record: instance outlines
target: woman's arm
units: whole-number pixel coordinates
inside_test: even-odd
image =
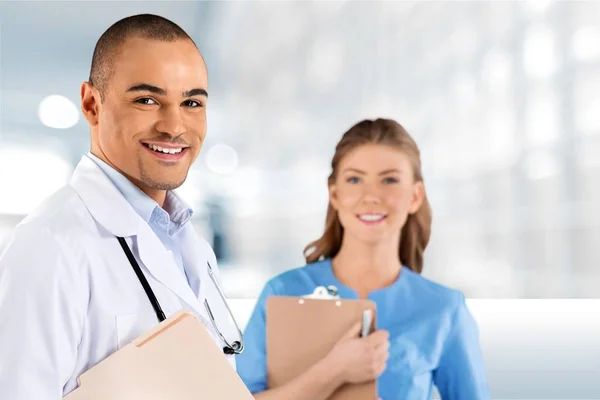
[[[449,334],[445,342],[439,364],[433,375],[434,382],[443,400],[490,400],[490,395],[488,389],[484,363],[480,346],[478,328],[466,305],[464,297],[461,293]]]

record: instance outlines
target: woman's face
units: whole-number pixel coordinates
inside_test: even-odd
[[[409,158],[402,150],[386,145],[367,144],[356,148],[343,157],[338,166],[338,173],[334,184],[330,186],[330,202],[337,211],[339,220],[344,229],[344,235],[351,235],[355,239],[373,244],[389,240],[398,244],[401,230],[407,219],[408,215],[416,212],[423,202],[424,191],[422,182],[415,182],[413,169]]]

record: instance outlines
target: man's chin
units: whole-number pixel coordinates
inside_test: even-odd
[[[148,174],[142,174],[141,179],[142,183],[146,186],[155,190],[165,190],[167,191],[174,190],[182,186],[186,179],[187,175],[183,176],[184,177],[178,176],[165,176],[165,174],[158,174],[154,175]]]
[[[156,190],[164,190],[169,191],[177,189],[182,186],[185,181],[185,180],[181,181],[158,181],[148,182],[148,186]]]

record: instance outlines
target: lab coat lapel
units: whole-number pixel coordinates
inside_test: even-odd
[[[189,286],[191,287],[202,305],[206,294],[206,285],[210,285],[207,270],[207,262],[211,262],[211,265],[214,265],[212,259],[210,259],[210,249],[206,249],[206,244],[199,237],[191,225],[184,228],[180,233],[179,238],[182,244],[180,248],[184,265],[186,265],[186,271],[188,275]]]
[[[140,226],[137,238],[138,250],[141,261],[155,278],[166,286],[197,312],[200,312],[201,303],[195,295],[190,287],[184,274],[180,271],[172,257],[162,243],[149,226]],[[182,249],[185,245],[186,244],[182,244]],[[184,261],[187,270],[187,266]]]
[[[166,286],[195,311],[200,313],[201,303],[191,290],[184,276],[180,273],[174,261],[160,240],[145,221],[141,218],[104,173],[89,157],[84,156],[75,169],[70,185],[81,198],[94,219],[109,232],[114,236],[125,237],[137,236],[137,250],[144,267],[154,278]],[[184,242],[182,249],[190,245]]]

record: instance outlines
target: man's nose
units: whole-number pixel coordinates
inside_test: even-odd
[[[157,123],[156,123],[155,127],[158,132],[164,133],[174,137],[182,135],[186,132],[186,127],[183,119],[181,113],[181,108],[178,106],[165,108],[161,112],[161,117]]]

